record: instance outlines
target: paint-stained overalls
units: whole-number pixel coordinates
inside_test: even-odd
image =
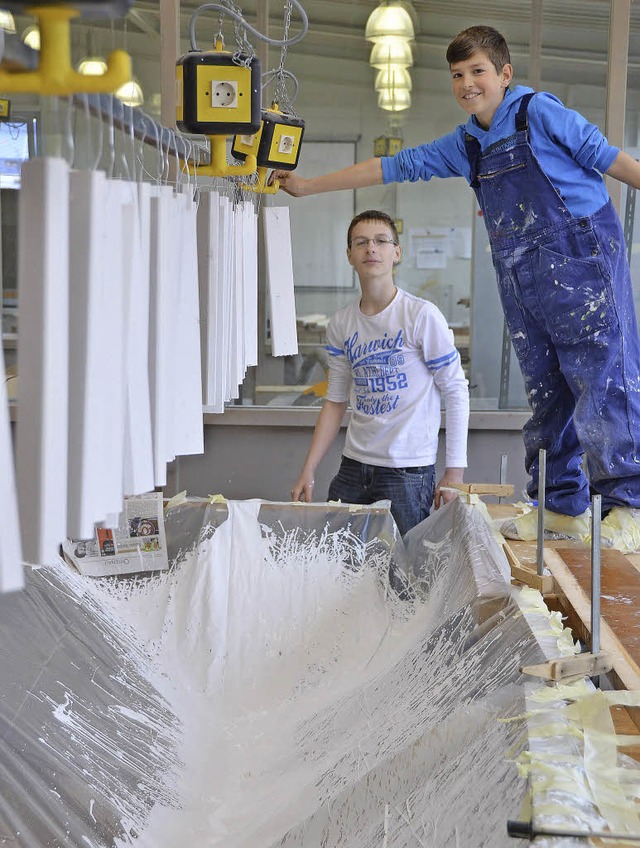
[[[640,506],[640,345],[621,223],[610,201],[590,217],[572,217],[562,198],[543,171],[529,144],[527,110],[531,94],[523,96],[516,118],[516,134],[482,153],[478,140],[466,134],[466,145],[471,167],[471,182],[481,207],[488,232],[505,317],[524,378],[532,416],[523,429],[530,498],[538,498],[538,449],[547,449],[546,506],[556,512],[577,516],[590,505],[589,481],[593,491],[602,495],[603,513],[615,506]],[[586,453],[589,483],[581,468],[581,454]]]

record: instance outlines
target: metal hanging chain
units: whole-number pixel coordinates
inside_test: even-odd
[[[286,72],[284,67],[289,43],[289,35],[293,5],[292,0],[284,0],[284,19],[283,42],[281,49],[279,66],[276,72],[275,98],[281,107],[281,111],[297,116],[293,107],[293,101],[297,94],[298,86],[296,78],[290,72]],[[293,99],[290,100],[287,89],[287,83],[288,79],[293,77],[295,81],[296,87]]]
[[[295,7],[302,21],[302,31],[296,36],[292,38],[279,40],[270,38],[253,27],[244,20],[240,9],[230,0],[221,0],[221,3],[210,3],[204,4],[197,8],[191,16],[189,27],[190,46],[192,51],[198,51],[195,30],[197,18],[203,11],[215,11],[231,16],[242,31],[242,35],[236,33],[237,37],[244,47],[247,32],[262,40],[274,46],[289,46],[297,43],[305,37],[309,27],[308,17],[299,0],[285,0]]]

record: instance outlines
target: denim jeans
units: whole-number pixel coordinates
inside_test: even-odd
[[[389,468],[365,464],[343,456],[340,467],[329,487],[328,500],[339,500],[346,503],[361,504],[370,504],[380,500],[387,499],[391,501],[391,512],[402,536],[429,515],[435,492],[435,465],[406,468]]]

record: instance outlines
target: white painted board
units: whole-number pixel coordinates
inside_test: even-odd
[[[144,183],[136,184],[131,183],[133,214],[130,232],[124,231],[124,236],[130,257],[130,274],[128,287],[125,291],[125,329],[126,337],[125,388],[124,472],[123,487],[125,496],[143,494],[154,489],[153,456],[148,366],[149,322],[149,250],[150,228],[150,186]]]
[[[89,539],[94,533],[94,523],[104,516],[103,498],[104,429],[112,423],[105,418],[103,407],[106,373],[105,358],[109,356],[107,335],[103,323],[103,268],[105,248],[105,232],[104,219],[107,206],[106,174],[98,171],[75,171],[70,174],[70,198],[69,319],[69,406],[68,507],[67,534],[69,538]]]
[[[267,290],[270,316],[272,356],[281,356],[294,354],[298,352],[293,270],[291,246],[291,233],[288,207],[266,207],[262,209],[263,229],[265,245]]]
[[[6,387],[3,349],[0,345],[0,467],[3,471],[0,475],[0,503],[2,507],[0,511],[0,593],[7,593],[24,588],[24,579],[18,509],[18,498],[17,494],[7,392]]]
[[[249,367],[258,365],[258,248],[257,217],[252,201],[244,201],[243,229],[243,259],[244,267],[243,271],[244,291],[244,344],[245,366]]]
[[[67,520],[68,391],[69,279],[69,168],[64,160],[57,158],[34,158],[23,164],[19,206],[18,249],[18,286],[20,293],[20,323],[18,337],[19,412],[16,430],[16,470],[23,553],[27,562],[45,564],[57,562],[61,542],[66,536]]]
[[[179,205],[179,219],[182,249],[177,282],[178,286],[175,320],[175,334],[176,342],[174,353],[177,366],[177,378],[174,395],[174,447],[177,455],[201,454],[204,450],[204,428],[203,424],[199,298],[197,258],[196,205],[186,193],[177,195],[176,201]]]

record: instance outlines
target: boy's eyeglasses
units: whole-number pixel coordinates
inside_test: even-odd
[[[370,242],[373,242],[376,247],[384,247],[388,245],[396,245],[398,243],[391,239],[381,237],[369,238],[360,237],[351,241],[351,246],[359,249],[366,248]]]

